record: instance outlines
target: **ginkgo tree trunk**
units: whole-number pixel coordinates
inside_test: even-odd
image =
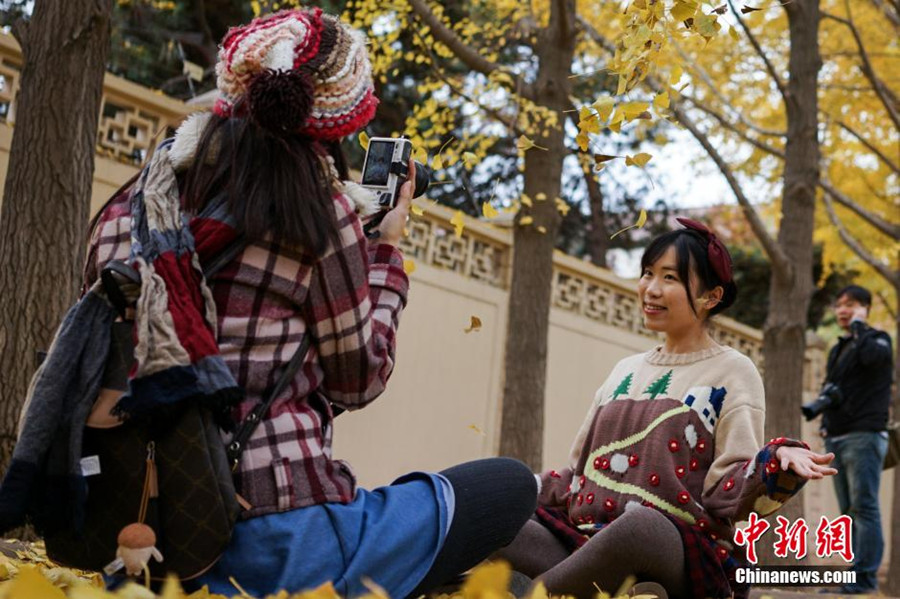
[[[0,362],[0,470],[7,467],[16,438],[16,424],[31,374],[36,368],[35,352],[48,347],[54,330],[76,296],[83,262],[103,80],[109,46],[112,0],[68,0],[64,2],[36,0],[31,20],[18,22],[12,31],[22,47],[24,59],[0,222]]]

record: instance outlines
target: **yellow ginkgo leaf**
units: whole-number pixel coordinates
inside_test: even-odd
[[[533,203],[531,199],[527,194],[523,193],[521,196],[520,200],[522,204],[526,206],[531,207],[533,206]]]
[[[466,333],[476,332],[480,330],[482,326],[482,321],[476,316],[470,316],[470,323],[468,327],[463,331]]]
[[[537,231],[542,234],[546,234],[547,232],[546,226],[540,225],[536,227],[536,229]]]
[[[670,100],[668,92],[662,92],[655,97],[653,101],[653,106],[658,109],[668,108],[670,104]]]
[[[531,225],[534,221],[533,217],[529,216],[524,216],[520,219],[519,223],[520,225],[525,226]]]
[[[517,148],[524,151],[527,151],[534,148],[547,151],[547,148],[535,144],[535,142],[525,135],[521,135],[517,141]]]
[[[598,118],[602,121],[608,120],[611,114],[615,104],[613,98],[609,96],[600,96],[592,105],[598,114]]]
[[[365,131],[361,131],[358,136],[359,142],[361,146],[364,150],[368,150],[369,141],[369,137]]]
[[[619,96],[625,93],[627,85],[627,76],[623,75],[619,75],[617,87],[616,95]]]
[[[577,144],[582,151],[587,151],[589,146],[589,135],[581,130],[576,136],[575,140]]]
[[[433,171],[442,170],[444,167],[443,159],[440,154],[436,154],[432,159],[431,165]]]
[[[636,118],[649,108],[649,103],[645,102],[630,102],[620,105],[619,107],[625,119],[630,121]]]
[[[461,238],[465,223],[463,212],[458,209],[450,220],[450,224],[454,226],[455,230],[455,234],[457,238]]]
[[[410,207],[410,211],[413,215],[418,216],[423,216],[424,214],[424,210],[419,206],[415,204],[411,204]]]
[[[10,582],[6,588],[6,596],[18,599],[66,599],[65,594],[51,583],[33,566],[23,566],[20,570],[18,576]]]
[[[642,168],[652,159],[652,155],[645,153],[639,153],[633,156],[626,156],[626,166],[630,166],[635,165]]]
[[[683,68],[680,66],[675,66],[672,71],[670,75],[669,81],[669,85],[673,86],[678,83],[681,78],[683,74]]]
[[[410,259],[403,259],[403,269],[406,274],[412,274],[416,269],[416,265],[414,261]]]
[[[546,193],[542,192],[540,192],[535,195],[535,200],[538,201],[545,201],[547,198]]]
[[[620,234],[630,229],[635,228],[642,228],[646,224],[647,220],[647,215],[646,210],[642,209],[636,222],[632,225],[626,227],[616,232],[610,236],[610,240],[614,238]]]
[[[413,152],[413,159],[423,164],[427,163],[427,158],[428,158],[426,150],[422,147],[417,147]]]
[[[496,218],[499,214],[497,210],[492,206],[490,202],[485,202],[482,206],[482,212],[484,217],[489,219]]]
[[[740,41],[740,35],[736,28],[736,27],[733,26],[729,28],[728,32],[730,37],[735,41]]]
[[[464,164],[467,165],[471,162],[477,162],[478,158],[476,154],[472,152],[464,152],[462,156]]]
[[[493,562],[488,562],[474,569],[467,578],[462,590],[462,597],[506,597],[511,573],[511,565],[501,560]]]

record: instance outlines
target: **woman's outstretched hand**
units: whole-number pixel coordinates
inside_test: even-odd
[[[836,456],[832,453],[819,454],[801,447],[791,447],[781,446],[776,451],[776,457],[780,462],[782,470],[790,469],[805,479],[820,479],[826,476],[837,474],[837,469],[828,466]]]
[[[395,206],[385,215],[377,228],[380,234],[379,242],[386,243],[397,246],[404,235],[404,230],[408,217],[415,184],[415,164],[413,160],[409,160],[408,180],[401,186]]]

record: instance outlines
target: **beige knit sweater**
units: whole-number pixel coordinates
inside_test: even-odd
[[[589,534],[597,525],[611,521],[633,503],[648,505],[700,528],[730,553],[734,522],[746,519],[752,510],[762,516],[773,513],[806,482],[791,471],[783,472],[774,457],[778,444],[804,445],[796,440],[776,439],[763,446],[765,410],[764,389],[760,375],[749,358],[728,346],[718,346],[690,354],[666,354],[659,348],[621,360],[599,389],[573,444],[570,461],[566,468],[543,473],[540,505],[566,510],[573,524]]]

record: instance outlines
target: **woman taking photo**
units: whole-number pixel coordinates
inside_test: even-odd
[[[679,597],[729,597],[747,592],[733,581],[739,558],[733,543],[734,525],[756,511],[760,518],[775,511],[809,480],[836,473],[827,466],[834,456],[815,454],[800,442],[782,438],[763,443],[765,408],[763,383],[753,363],[738,351],[715,342],[709,333],[709,319],[734,303],[737,292],[728,250],[705,225],[686,219],[677,219],[685,227],[654,238],[642,257],[638,294],[646,327],[664,334],[664,343],[650,351],[620,360],[599,390],[573,443],[568,466],[542,474],[538,510],[510,546],[498,553],[524,574],[541,579],[551,594],[593,597],[598,588],[614,594],[628,576],[658,584],[653,591]]]
[[[412,473],[387,486],[369,491],[358,487],[350,465],[332,458],[333,406],[349,410],[360,409],[381,395],[394,366],[396,333],[409,289],[399,245],[409,210],[415,176],[413,164],[394,208],[384,216],[371,242],[363,234],[362,219],[378,209],[371,194],[349,182],[338,142],[368,124],[377,107],[364,36],[318,9],[284,11],[230,30],[221,44],[217,69],[220,97],[213,112],[190,118],[171,141],[160,145],[138,182],[103,209],[93,236],[86,279],[91,283],[107,262],[144,256],[165,279],[167,267],[189,278],[241,235],[247,246],[208,282],[200,281],[196,297],[205,298],[220,356],[211,351],[195,364],[211,398],[229,405],[231,422],[242,422],[284,371],[305,336],[312,342],[295,377],[266,413],[247,444],[234,474],[243,509],[226,553],[198,582],[216,593],[233,594],[230,576],[254,596],[306,590],[331,580],[340,594],[352,597],[366,592],[363,582],[367,576],[398,599],[426,591],[468,569],[510,541],[535,508],[536,481],[521,462],[496,458],[460,465],[437,474]],[[182,216],[157,209],[167,195],[183,210],[190,230],[174,253],[180,262],[167,266],[155,257],[172,238],[164,228],[177,229]],[[170,285],[169,311],[188,294],[175,298]]]

